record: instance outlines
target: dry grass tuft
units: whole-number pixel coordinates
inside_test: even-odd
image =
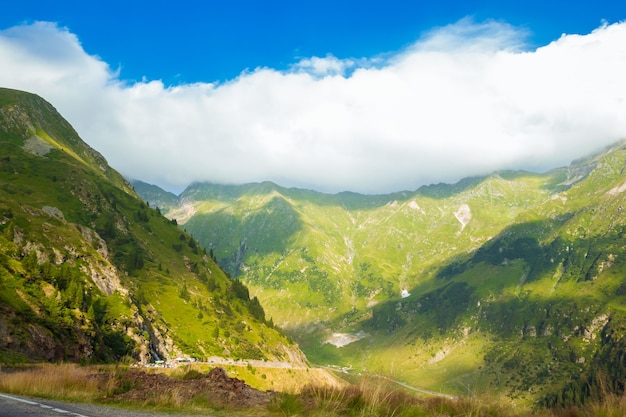
[[[389,416],[412,415],[417,416],[423,414],[406,414],[407,411],[413,408],[417,409],[421,403],[417,398],[403,391],[391,386],[386,382],[380,379],[365,380],[357,385],[352,385],[341,387],[312,385],[304,388],[301,394],[301,403],[306,411],[302,415],[311,415],[340,416],[345,415],[362,417],[373,416]]]
[[[626,393],[622,395],[610,394],[604,393],[602,401],[594,401],[581,406],[573,406],[562,409],[552,410],[552,416],[557,417],[622,417],[626,416]]]
[[[46,398],[71,399],[81,401],[92,401],[102,393],[102,388],[100,384],[101,379],[97,377],[98,369],[81,367],[75,364],[66,364],[58,365],[42,364],[36,366],[17,369],[3,369],[0,373],[0,391],[16,394],[36,396]]]

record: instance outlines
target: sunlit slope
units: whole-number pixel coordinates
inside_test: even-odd
[[[181,206],[167,213],[196,237],[203,246],[212,250],[219,263],[233,275],[241,277],[265,303],[274,320],[286,327],[311,324],[317,321],[331,321],[355,310],[364,310],[378,302],[398,297],[402,289],[422,285],[439,265],[454,256],[476,248],[498,233],[525,210],[549,198],[550,194],[543,186],[549,176],[517,173],[470,180],[457,191],[447,184],[422,190],[379,196],[368,196],[349,193],[327,195],[310,191],[283,188],[271,183],[234,187],[227,193],[223,191],[225,187],[208,184],[195,184],[180,196]],[[306,316],[290,314],[297,308],[306,309]]]
[[[343,360],[360,361],[362,367],[381,367],[415,383],[424,382],[443,390],[477,390],[502,391],[514,398],[538,400],[550,404],[566,404],[574,399],[595,395],[602,389],[613,390],[624,376],[623,353],[626,301],[624,294],[626,272],[623,204],[626,178],[623,174],[626,154],[621,146],[600,156],[577,162],[571,169],[583,168],[588,174],[570,188],[553,194],[549,199],[522,214],[511,224],[478,249],[455,259],[436,271],[433,290],[417,291],[408,299],[380,304],[361,327],[369,330],[370,337],[352,345],[342,353]],[[369,354],[365,357],[357,351],[365,347]]]
[[[330,363],[393,376],[413,384],[450,392],[465,392],[469,389],[503,392],[517,399],[557,402],[582,394],[581,386],[598,384],[590,380],[600,370],[623,369],[615,364],[615,348],[620,346],[623,322],[624,250],[624,145],[620,143],[605,152],[573,162],[570,166],[543,174],[502,172],[449,185],[440,184],[388,195],[369,196],[351,193],[328,195],[311,191],[283,188],[271,183],[226,186],[194,184],[180,196],[178,204],[167,213],[198,239],[233,276],[240,276],[265,305],[268,315],[291,332],[314,363]],[[361,339],[339,348],[325,343],[335,333],[352,336],[349,340]],[[411,296],[400,297],[404,288]]]
[[[246,287],[230,280],[193,238],[137,197],[131,186],[95,151],[88,147],[49,103],[36,95],[0,88],[0,288],[0,362],[40,360],[96,362],[100,361],[173,359],[179,356],[204,358],[215,355],[236,359],[304,360],[299,350],[274,329],[268,327],[258,300],[250,298]]]

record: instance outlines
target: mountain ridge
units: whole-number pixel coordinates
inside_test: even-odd
[[[248,191],[203,200],[201,190],[227,186],[193,184],[197,199],[184,200],[186,214],[179,223],[207,247],[226,270],[243,280],[267,308],[274,321],[295,338],[313,363],[331,363],[365,371],[374,369],[404,381],[439,391],[461,393],[468,384],[479,390],[497,390],[521,401],[538,401],[547,404],[565,404],[573,396],[590,395],[584,384],[598,385],[597,375],[609,372],[607,363],[594,358],[601,353],[613,358],[623,323],[623,305],[616,293],[621,286],[620,270],[626,272],[623,262],[623,193],[625,189],[626,144],[622,141],[598,153],[574,161],[568,166],[541,173],[503,171],[459,181],[455,184],[438,184],[393,194],[369,196],[346,192],[331,195],[264,184],[255,195],[253,185],[241,186]],[[169,207],[168,216],[178,218],[180,207]],[[333,340],[348,340],[352,343],[333,346]],[[572,383],[571,375],[586,375]]]

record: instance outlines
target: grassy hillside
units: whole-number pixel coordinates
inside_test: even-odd
[[[500,232],[521,213],[549,197],[549,191],[541,187],[549,176],[518,173],[509,180],[499,175],[468,181],[475,185],[456,191],[449,186],[430,187],[416,192],[379,196],[367,196],[350,193],[326,195],[310,191],[287,189],[268,183],[229,188],[205,184],[195,184],[180,196],[181,204],[167,213],[199,240],[233,276],[241,277],[266,304],[271,315],[282,327],[293,328],[319,321],[331,321],[356,311],[363,311],[379,302],[399,298],[402,288],[411,289],[428,283],[436,268],[458,255],[474,250]],[[298,308],[307,310],[307,317],[291,313]]]
[[[56,361],[167,360],[180,356],[200,358],[218,356],[236,359],[281,360],[302,363],[303,355],[287,338],[269,326],[260,304],[239,281],[231,281],[198,242],[162,215],[159,209],[150,207],[137,197],[130,184],[108,166],[103,157],[87,146],[51,105],[36,95],[0,88],[0,288],[0,362],[43,360]]]
[[[306,190],[288,189],[269,183],[228,186],[195,183],[182,193],[177,204],[169,207],[168,217],[174,218],[206,248],[229,273],[245,282],[266,307],[269,315],[295,337],[312,362],[387,375],[414,385],[451,393],[486,392],[502,393],[521,402],[537,401],[552,405],[567,404],[595,396],[600,385],[621,391],[625,377],[622,352],[625,322],[624,206],[626,151],[622,143],[605,152],[573,162],[570,166],[543,174],[523,172],[502,172],[479,178],[470,178],[453,185],[441,184],[389,195],[370,196],[348,193],[328,195]],[[403,288],[411,295],[402,298]]]

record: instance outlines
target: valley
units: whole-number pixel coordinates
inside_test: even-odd
[[[313,364],[348,367],[357,371],[380,374],[433,390],[460,395],[469,392],[498,392],[523,403],[564,400],[563,390],[577,391],[576,385],[608,370],[598,355],[602,350],[613,356],[625,311],[624,298],[615,290],[622,286],[625,219],[622,209],[626,150],[621,142],[603,152],[574,161],[570,166],[541,174],[526,172],[500,172],[451,184],[438,184],[386,195],[332,194],[283,187],[269,182],[234,186],[200,183],[192,184],[177,197],[135,181],[134,187],[144,200],[159,206],[167,216],[193,235],[231,276],[241,279],[266,308],[267,316],[294,338]],[[579,382],[569,380],[572,374],[581,375]]]
[[[329,382],[345,396],[358,385],[345,385],[341,378],[354,382],[375,378],[452,396],[492,395],[523,407],[565,407],[624,393],[626,318],[626,214],[624,207],[626,188],[626,143],[621,142],[594,155],[584,156],[567,166],[544,173],[509,171],[383,195],[366,195],[349,192],[329,194],[266,182],[237,185],[193,183],[178,196],[141,181],[127,181],[81,139],[49,102],[25,92],[0,88],[0,363],[60,362],[131,365],[213,358],[189,375],[202,379],[218,364],[262,390],[300,390],[313,397],[326,395],[322,388],[311,388],[310,383]]]

